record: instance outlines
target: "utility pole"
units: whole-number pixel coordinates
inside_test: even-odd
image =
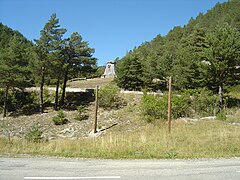
[[[98,85],[96,86],[95,99],[95,113],[94,128],[94,133],[97,133],[97,120],[98,106]]]
[[[171,89],[172,79],[170,75],[168,85],[169,90],[168,93],[168,130],[170,134],[171,132]]]

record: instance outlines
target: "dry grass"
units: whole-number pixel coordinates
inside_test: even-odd
[[[226,121],[209,120],[204,120],[192,123],[187,123],[181,120],[177,120],[173,121],[173,126],[171,135],[167,131],[167,125],[164,121],[163,123],[157,121],[152,124],[147,123],[143,121],[139,110],[139,106],[141,99],[140,95],[129,94],[123,96],[129,104],[120,110],[112,110],[107,112],[100,108],[99,111],[99,126],[108,127],[118,122],[118,125],[108,130],[101,136],[96,138],[92,138],[80,136],[80,139],[73,140],[69,139],[58,139],[47,142],[33,143],[18,139],[13,139],[9,142],[8,138],[0,138],[0,154],[21,154],[40,155],[55,156],[72,157],[95,158],[100,158],[123,159],[127,158],[136,159],[152,159],[150,158],[161,159],[188,158],[209,158],[232,157],[240,157],[240,140],[239,109],[233,110],[228,117]],[[86,88],[87,85],[95,87],[97,85],[104,85],[105,80],[107,85],[112,79],[100,79],[100,81],[92,80],[91,84],[89,79],[85,87],[84,82],[73,82],[72,87]],[[94,112],[94,106],[90,106],[89,112]]]
[[[88,89],[92,89],[96,87],[96,85],[100,86],[101,87],[106,85],[113,81],[113,78],[93,78],[95,79],[90,79],[78,81],[68,82],[68,87]]]
[[[58,156],[71,157],[100,158],[111,158],[115,159],[132,158],[139,158],[143,159],[148,158],[164,159],[169,158],[208,158],[231,157],[240,157],[240,126],[232,125],[219,121],[204,121],[193,124],[187,124],[181,121],[175,121],[173,124],[173,129],[171,134],[168,134],[166,130],[166,124],[159,125],[159,126],[148,124],[143,128],[132,132],[127,132],[123,133],[119,131],[109,133],[101,137],[95,138],[88,138],[76,140],[59,140],[41,143],[31,143],[21,140],[13,140],[9,142],[5,139],[0,139],[0,153],[22,154]]]

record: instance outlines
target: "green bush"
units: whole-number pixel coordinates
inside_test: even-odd
[[[171,117],[174,118],[186,117],[205,116],[213,115],[214,113],[215,108],[216,110],[218,100],[217,96],[212,94],[211,91],[204,89],[199,89],[195,90],[186,90],[180,93],[177,92],[171,96]],[[167,113],[168,103],[168,96],[166,95],[162,97],[158,96],[149,95],[145,94],[142,99],[141,106],[141,111],[147,121],[152,121],[156,119],[159,119],[166,120],[168,112]]]
[[[75,119],[80,121],[88,119],[89,115],[85,113],[87,112],[85,111],[87,111],[85,106],[82,105],[78,107],[77,111],[78,113],[76,118]]]
[[[158,119],[167,120],[168,108],[168,96],[166,96],[166,95],[162,97],[158,96],[150,95],[145,94],[142,99],[141,106],[141,111],[144,116],[145,116],[147,121],[151,121],[155,119]],[[177,118],[186,116],[188,108],[188,100],[184,97],[186,96],[180,96],[173,95],[171,98],[171,114],[172,118]]]
[[[27,141],[32,142],[38,143],[39,142],[42,140],[42,131],[40,130],[38,125],[34,125],[27,133],[25,137],[26,137]]]
[[[216,116],[216,119],[221,121],[225,121],[227,118],[226,117],[226,113],[223,109],[222,111],[218,112]]]
[[[150,122],[156,119],[166,119],[167,117],[167,101],[166,96],[162,97],[151,95],[144,94],[143,99],[142,97],[141,107],[141,111],[147,121]]]
[[[44,88],[43,91],[44,100],[44,104],[50,105],[51,103],[52,102],[53,102],[55,97],[53,93],[50,93],[48,89],[46,88]]]
[[[173,94],[171,98],[171,117],[174,118],[186,117],[189,116],[190,112],[189,110],[190,104],[190,97],[180,94],[181,95],[175,95]]]
[[[38,111],[38,96],[36,92],[26,92],[18,90],[13,90],[15,91],[9,91],[7,105],[7,109],[9,112],[14,111],[22,112],[25,114],[31,114]],[[0,106],[3,107],[4,101],[4,91],[0,90]]]
[[[105,109],[110,109],[119,108],[124,105],[124,102],[122,98],[120,98],[119,93],[120,92],[118,87],[114,85],[107,85],[99,90],[99,106]]]
[[[207,88],[198,88],[200,89],[196,89],[186,90],[182,92],[182,95],[188,98],[189,97],[190,97],[189,106],[189,112],[188,116],[202,116],[200,117],[214,115],[214,111],[215,111],[218,104],[218,99],[217,95],[214,95],[211,91],[206,89]]]
[[[58,115],[53,117],[52,119],[55,125],[62,125],[67,123],[68,121],[65,114],[64,114],[63,110],[59,110],[61,111],[58,111]]]

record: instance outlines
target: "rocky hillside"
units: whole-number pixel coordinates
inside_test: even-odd
[[[5,118],[1,118],[0,123],[0,136],[5,137],[15,138],[19,138],[24,139],[34,126],[37,126],[42,133],[42,138],[45,140],[52,140],[62,138],[67,138],[74,139],[92,137],[97,136],[103,133],[110,131],[128,130],[131,131],[139,128],[145,123],[142,121],[137,121],[139,113],[138,114],[139,95],[131,95],[127,95],[130,101],[127,106],[121,109],[115,110],[105,110],[100,108],[98,112],[98,133],[94,134],[93,132],[94,124],[94,120],[95,104],[93,103],[88,106],[87,111],[88,119],[79,121],[75,118],[79,115],[78,114],[77,110],[64,110],[64,114],[66,115],[67,123],[62,125],[55,125],[53,121],[53,117],[57,116],[58,112],[51,109],[49,109],[47,113],[39,114],[28,115],[10,116]]]

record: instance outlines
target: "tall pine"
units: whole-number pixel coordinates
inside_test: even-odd
[[[93,58],[92,55],[94,53],[94,49],[89,47],[87,42],[82,40],[82,38],[80,34],[76,32],[75,32],[71,34],[70,38],[65,40],[65,44],[63,49],[62,50],[63,66],[63,86],[62,93],[60,101],[60,106],[64,105],[65,96],[67,81],[69,78],[69,74],[75,74],[84,73],[84,71],[94,69],[92,68],[96,66],[96,58]]]
[[[62,38],[63,35],[66,31],[66,29],[60,27],[59,23],[59,19],[57,18],[55,13],[53,14],[52,14],[49,21],[45,24],[44,28],[40,32],[41,36],[39,40],[35,40],[37,48],[37,52],[39,56],[39,65],[37,66],[39,70],[41,78],[40,81],[40,111],[43,112],[44,110],[43,103],[44,105],[43,96],[43,91],[46,73],[47,71],[50,72],[55,72],[51,74],[56,80],[56,85],[55,104],[55,108],[57,111],[58,107],[58,94],[60,82],[61,72],[62,72],[63,60],[61,57],[61,52],[64,42]]]
[[[24,41],[23,39],[16,35],[12,36],[14,37],[11,37],[7,48],[3,49],[2,50],[0,57],[0,84],[2,88],[3,88],[5,92],[4,99],[4,104],[3,117],[6,117],[7,113],[7,106],[9,90],[12,88],[24,88],[30,85],[31,79],[31,72],[29,66],[29,57],[27,51],[28,47]]]
[[[230,80],[232,82],[231,84],[237,83],[240,77],[239,73],[237,73],[240,63],[240,35],[239,31],[234,28],[230,27],[228,24],[224,24],[224,26],[218,26],[215,31],[211,33],[207,36],[207,40],[208,48],[205,49],[204,54],[205,59],[208,64],[207,69],[207,77],[206,77],[208,81],[211,85],[213,89],[218,89],[219,99],[219,112],[223,107],[223,96],[224,84],[229,84]]]

